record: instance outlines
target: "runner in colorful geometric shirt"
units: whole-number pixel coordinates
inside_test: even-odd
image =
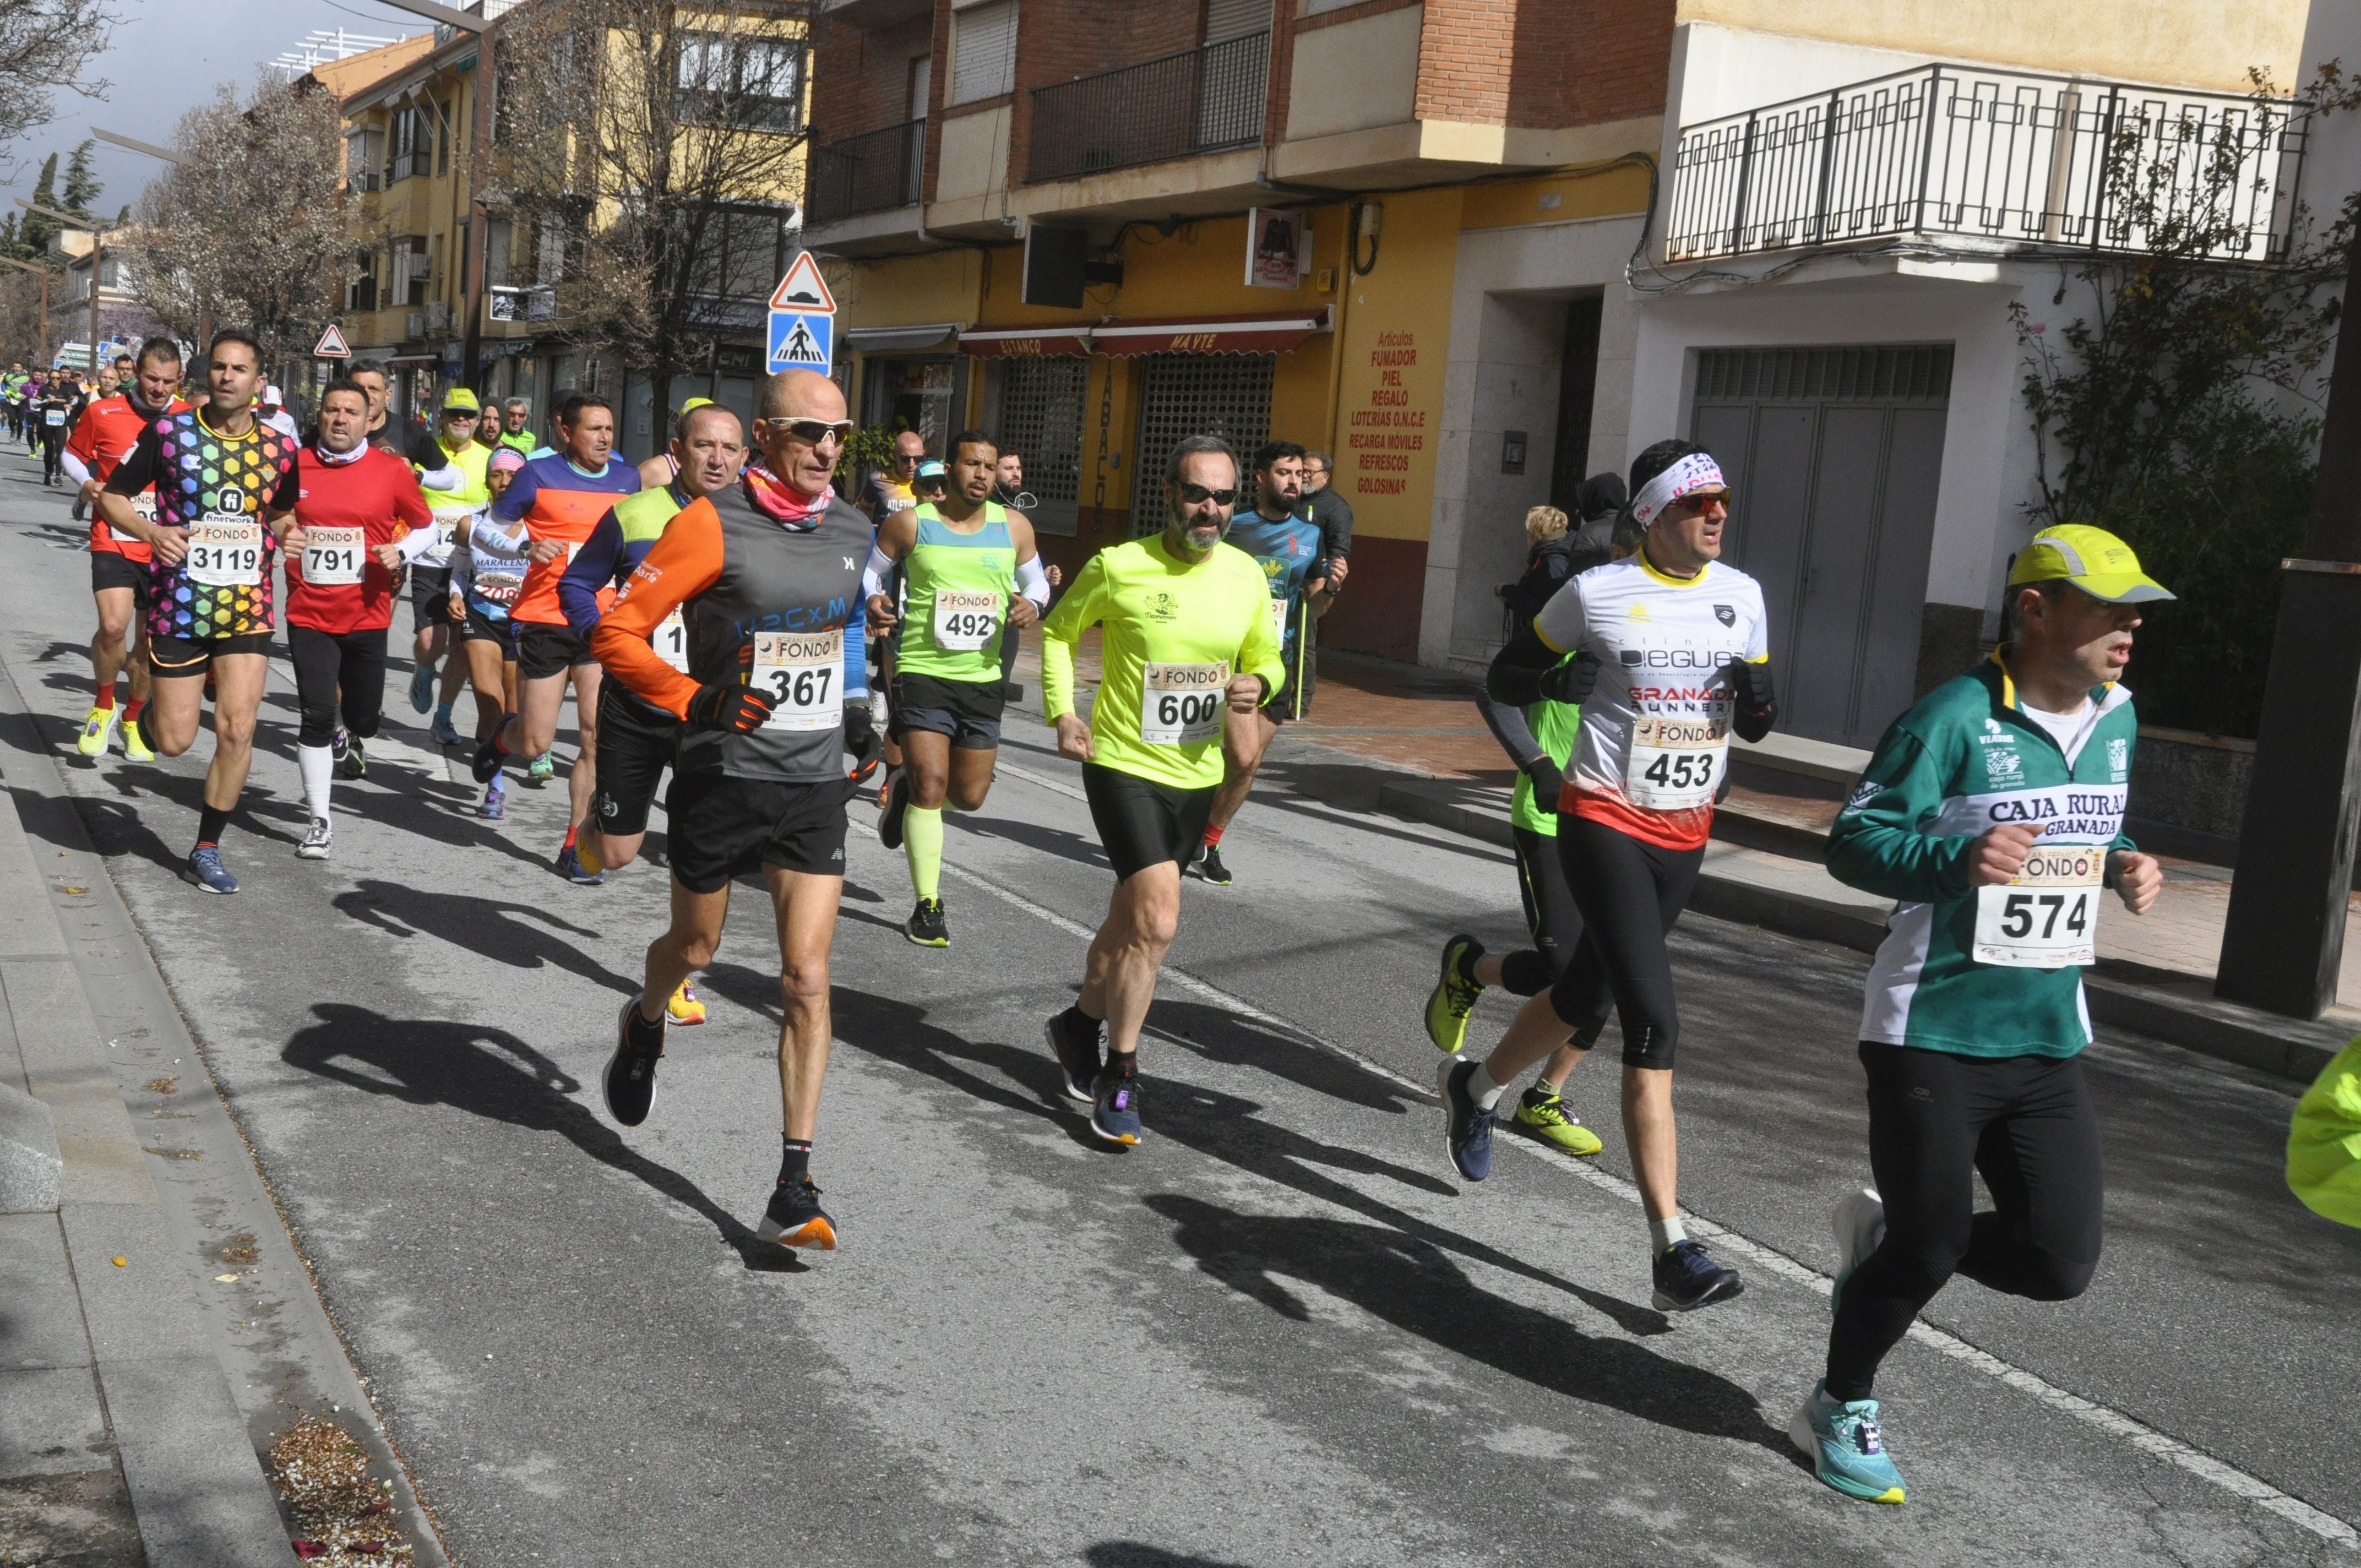
[[[1790,1423],[1790,1436],[1830,1487],[1862,1501],[1902,1503],[1905,1485],[1884,1443],[1872,1379],[1883,1358],[1955,1271],[2003,1293],[2041,1300],[2068,1300],[2085,1289],[2101,1254],[2103,1187],[2098,1126],[2078,1055],[2092,1038],[2081,972],[2092,960],[2107,887],[2136,916],[2153,906],[2162,871],[2121,831],[2137,727],[2129,694],[2120,683],[2146,604],[2171,598],[2117,537],[2092,527],[2067,524],[2037,532],[2009,575],[2009,607],[2019,634],[1975,669],[1940,686],[1891,725],[1828,839],[1827,864],[1839,881],[1898,901],[1867,984],[1858,1051],[1868,1079],[1871,1162],[1878,1188],[1848,1194],[1833,1218],[1839,1253],[1825,1376]],[[1995,1206],[1976,1212],[1972,1174],[1981,1174]]]
[[[198,834],[183,876],[209,893],[236,894],[238,884],[223,866],[218,843],[245,784],[274,630],[273,578],[278,547],[298,499],[295,443],[257,421],[252,404],[262,383],[259,345],[244,333],[225,332],[208,346],[208,397],[195,410],[159,416],[115,470],[97,502],[109,527],[152,546],[147,624],[155,683],[148,730],[159,753],[177,757],[192,745],[198,732],[208,671],[214,675],[215,751],[207,773]],[[156,510],[153,520],[139,515],[134,499],[153,487]]]

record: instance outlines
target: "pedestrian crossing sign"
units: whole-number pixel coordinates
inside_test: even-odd
[[[811,252],[798,252],[769,300],[766,370],[774,372],[802,367],[827,373],[831,364],[835,303]]]

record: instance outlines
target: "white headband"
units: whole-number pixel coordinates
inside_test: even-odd
[[[1712,456],[1701,452],[1685,455],[1642,488],[1630,502],[1632,514],[1639,526],[1646,529],[1671,502],[1701,490],[1729,488],[1720,469]]]

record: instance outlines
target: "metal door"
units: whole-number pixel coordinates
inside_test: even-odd
[[[1213,434],[1224,440],[1237,455],[1242,484],[1251,478],[1245,470],[1255,450],[1268,439],[1274,357],[1268,355],[1154,355],[1141,360],[1138,434],[1133,488],[1131,527],[1135,538],[1159,532],[1164,521],[1163,477],[1171,450],[1180,440],[1192,434]],[[1240,509],[1252,505],[1241,490]]]

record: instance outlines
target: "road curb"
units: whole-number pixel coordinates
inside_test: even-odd
[[[2219,1000],[2202,978],[2106,959],[2085,975],[2086,1001],[2093,1022],[2131,1029],[2208,1057],[2303,1085],[2311,1082],[2345,1044],[2345,1029],[2333,1022],[2287,1019]],[[1865,917],[1859,908],[1727,875],[1708,866],[1700,875],[1690,907],[1700,914],[1872,953],[1885,938],[1884,922]],[[1376,796],[1380,809],[1505,848],[1513,842],[1506,816],[1459,799],[1472,788],[1445,781],[1407,778],[1380,782]]]

